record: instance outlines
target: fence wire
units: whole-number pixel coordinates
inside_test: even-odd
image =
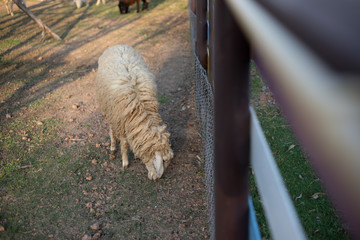
[[[198,58],[195,53],[196,29],[196,16],[189,8],[190,20],[190,27],[192,39],[192,43],[195,60],[195,93],[196,111],[200,127],[203,146],[203,152],[205,172],[206,191],[209,222],[209,226],[210,238],[211,240],[215,239],[215,203],[214,180],[214,104],[213,89],[208,79],[207,72],[202,66]]]
[[[205,69],[201,65],[199,59],[195,56],[195,92],[196,109],[199,123],[201,127],[201,131],[203,147],[204,158],[205,166],[205,175],[206,185],[207,201],[210,229],[209,229],[211,237],[210,239],[215,239],[215,204],[214,181],[214,101],[212,87],[208,80],[207,74]]]

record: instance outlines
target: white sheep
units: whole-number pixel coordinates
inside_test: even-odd
[[[86,7],[89,7],[89,1],[87,0],[73,0],[73,3],[75,3],[77,8],[79,8],[77,9],[81,8],[82,3],[83,1],[86,5]]]
[[[133,151],[134,155],[142,160],[145,164],[148,171],[148,179],[155,180],[161,177],[173,156],[173,152],[169,143],[169,138],[170,134],[166,131],[166,125],[163,124],[161,117],[158,112],[158,106],[154,76],[149,69],[142,56],[131,47],[124,45],[116,45],[105,50],[98,60],[98,72],[96,78],[97,100],[107,122],[110,126],[111,151],[116,152],[117,142],[120,139],[120,146],[123,168],[127,168],[129,164],[127,152],[129,147]]]
[[[5,5],[8,13],[9,14],[12,16],[14,15],[13,10],[13,0],[4,0]],[[26,8],[26,4],[25,0],[19,0],[20,4],[21,2]]]
[[[102,2],[104,6],[106,4],[106,0],[97,0],[96,6],[97,5],[101,4],[99,3]]]

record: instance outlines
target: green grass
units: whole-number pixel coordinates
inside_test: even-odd
[[[0,51],[2,51],[13,47],[19,44],[20,42],[21,44],[21,41],[16,39],[5,39],[7,40],[0,41]]]
[[[161,103],[165,104],[170,102],[172,100],[168,97],[163,95],[158,94],[157,99],[158,97],[158,102]]]
[[[9,177],[20,165],[30,165],[36,162],[39,157],[43,155],[43,151],[48,151],[47,147],[44,150],[41,146],[49,141],[53,141],[57,139],[56,131],[60,128],[61,124],[57,121],[53,120],[46,120],[42,121],[42,125],[37,125],[34,120],[22,121],[24,120],[14,120],[7,126],[6,131],[4,128],[0,133],[0,149],[2,149],[2,153],[5,157],[0,163],[0,181]]]
[[[271,149],[284,181],[302,224],[309,239],[349,239],[348,234],[344,231],[340,222],[326,194],[320,183],[320,181],[314,173],[308,161],[306,156],[291,130],[288,123],[281,113],[281,111],[277,105],[272,104],[262,105],[258,100],[263,88],[265,85],[261,78],[260,74],[256,70],[254,65],[252,65],[251,90],[252,103]],[[259,195],[256,188],[253,176],[251,176],[251,192],[262,236],[266,239],[270,239],[270,235],[262,208]],[[310,197],[317,193],[320,193],[317,198]]]
[[[57,225],[68,224],[70,228],[75,223],[69,216],[76,214],[85,218],[88,217],[88,213],[82,209],[80,205],[75,205],[71,203],[76,201],[72,198],[76,191],[80,191],[77,187],[77,182],[75,174],[68,174],[70,169],[67,163],[70,161],[70,155],[66,154],[60,155],[54,144],[47,149],[40,148],[35,152],[30,154],[36,160],[32,162],[33,166],[27,170],[23,169],[18,170],[7,176],[6,181],[6,188],[0,187],[7,192],[7,197],[12,198],[11,204],[1,206],[3,211],[0,214],[0,222],[4,223],[6,230],[2,235],[3,238],[29,239],[28,232],[32,232],[35,229],[44,229],[43,234],[38,233],[31,239],[44,239],[52,232],[56,231]],[[71,238],[71,233],[67,234],[64,232],[57,235],[64,239]],[[85,230],[87,226],[82,226],[78,231]]]

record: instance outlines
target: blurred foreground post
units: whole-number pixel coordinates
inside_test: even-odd
[[[197,17],[196,26],[196,56],[198,57],[201,64],[204,69],[207,70],[207,58],[208,60],[207,51],[207,0],[197,0],[196,3],[196,19]]]
[[[249,103],[249,83],[248,79],[250,52],[248,43],[241,32],[231,13],[223,0],[211,0],[210,5],[210,72],[211,80],[214,84],[215,92],[215,195],[216,226],[215,235],[217,240],[248,239],[248,177],[249,155],[249,128],[250,124]]]

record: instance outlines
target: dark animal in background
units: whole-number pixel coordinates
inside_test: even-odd
[[[137,12],[141,11],[140,10],[140,0],[119,0],[119,5],[120,14],[123,14],[128,13],[129,6],[130,6],[136,3],[137,5]],[[144,10],[148,8],[148,3],[149,5],[150,0],[142,0],[143,2],[142,10]]]

